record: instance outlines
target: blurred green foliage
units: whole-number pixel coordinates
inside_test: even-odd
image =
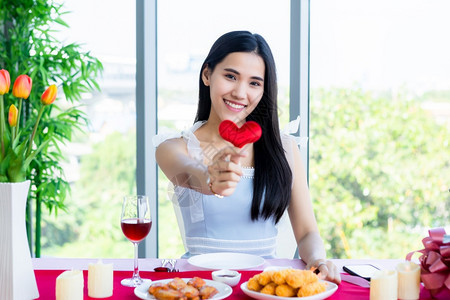
[[[311,97],[310,147],[310,188],[321,233],[326,242],[329,256],[340,258],[403,258],[409,251],[421,249],[421,239],[427,235],[426,229],[433,227],[445,227],[450,219],[450,195],[448,191],[448,177],[450,173],[449,144],[450,133],[448,124],[440,124],[426,111],[421,108],[419,99],[411,100],[406,95],[376,95],[358,90],[339,89],[329,90],[312,90]]]
[[[131,243],[126,239],[121,230],[120,219],[123,195],[136,193],[135,175],[136,165],[135,157],[136,149],[136,141],[135,132],[130,132],[125,135],[117,132],[109,135],[102,141],[93,145],[92,152],[81,158],[80,178],[72,188],[72,196],[66,201],[67,214],[60,213],[57,220],[46,215],[43,230],[45,238],[43,245],[45,255],[51,255],[69,257],[99,257],[132,258],[134,254]]]
[[[325,241],[329,257],[340,258],[403,258],[408,252],[422,248],[421,239],[426,236],[428,227],[449,226],[450,198],[448,191],[448,176],[450,172],[449,147],[449,123],[440,124],[426,111],[421,108],[419,99],[400,95],[376,95],[358,90],[331,89],[333,90],[311,90],[310,155],[310,189],[321,234]],[[115,133],[93,147],[93,152],[83,157],[81,163],[81,178],[73,188],[73,196],[67,204],[69,214],[60,216],[57,223],[45,217],[46,254],[73,257],[133,257],[132,247],[122,234],[119,223],[122,194],[134,192],[135,178],[135,134],[131,133],[125,136]],[[159,171],[159,257],[180,257],[184,251],[172,205],[170,187],[166,177]],[[280,119],[286,120],[286,112]]]

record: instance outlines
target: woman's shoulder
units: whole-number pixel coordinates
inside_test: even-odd
[[[181,140],[182,135],[181,132],[176,131],[176,130],[163,127],[164,128],[160,128],[159,133],[154,136],[153,136],[152,140],[153,146],[157,148],[162,144],[166,143],[167,142],[173,142],[173,140]]]
[[[157,147],[155,151],[155,156],[158,163],[160,163],[162,158],[163,159],[167,158],[171,159],[176,155],[182,154],[186,154],[187,153],[187,149],[186,144],[183,138],[181,137],[174,137],[165,140],[160,143]]]
[[[179,131],[165,127],[161,127],[157,135],[153,136],[152,140],[154,147],[158,147],[164,143],[168,142],[168,144],[187,143],[192,140],[196,138],[194,134],[195,131],[202,126],[206,122],[199,121],[194,124],[191,128]]]
[[[182,136],[178,137],[174,137],[168,138],[160,142],[157,148],[171,147],[176,146],[181,146],[186,145],[186,142]]]
[[[176,132],[173,130],[165,133],[161,132],[153,138],[153,142],[154,146],[158,148],[157,151],[161,153],[166,150],[173,153],[172,151],[186,151],[189,155],[197,160],[202,161],[203,157],[201,148],[200,143],[194,133],[198,129],[206,122],[200,121],[195,123],[191,128],[182,131]]]

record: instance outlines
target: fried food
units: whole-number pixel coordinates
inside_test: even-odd
[[[179,290],[181,293],[189,299],[194,299],[199,296],[199,290],[196,288],[190,285],[186,285],[185,287]]]
[[[304,297],[318,294],[326,291],[326,283],[319,280],[318,276],[313,271],[309,270],[287,269],[276,271],[267,271],[254,275],[247,283],[247,288],[250,290],[270,295],[274,295],[284,297]]]
[[[271,295],[275,295],[275,290],[277,286],[274,282],[270,282],[261,289],[260,292],[266,294]]]
[[[186,283],[182,278],[176,277],[167,283],[155,283],[150,286],[148,290],[149,294],[153,295],[156,299],[161,300],[197,300],[208,299],[212,297],[219,292],[216,288],[206,285],[206,282],[202,278],[198,277],[194,277]]]
[[[201,299],[207,299],[212,298],[216,293],[217,295],[218,291],[215,287],[204,285],[200,290],[200,295]]]
[[[272,281],[279,285],[285,284],[286,282],[285,280],[287,275],[295,271],[294,269],[286,269],[282,270],[275,272],[272,273]]]
[[[318,277],[317,276],[313,271],[307,270],[295,270],[297,271],[291,273],[286,276],[286,283],[295,288],[299,288],[303,286],[304,285],[318,281]]]
[[[163,300],[187,300],[187,296],[186,298],[180,291],[172,289],[168,289],[166,290],[162,289],[158,289],[153,295],[156,299]]]
[[[258,275],[256,275],[249,279],[249,280],[247,284],[247,288],[250,290],[259,292],[261,290],[263,286],[259,284],[258,279],[257,280]]]
[[[176,290],[179,290],[185,287],[188,284],[185,281],[178,277],[175,277],[173,280],[168,283],[169,288]]]
[[[188,281],[187,285],[190,285],[199,290],[200,288],[206,284],[206,283],[202,278],[198,277],[194,277]]]
[[[156,283],[152,285],[151,285],[148,290],[149,294],[153,295],[160,289],[168,290],[169,288],[167,284],[163,283]]]
[[[287,284],[276,285],[275,293],[277,296],[286,297],[293,297],[297,295],[297,289],[292,287]]]
[[[317,282],[310,283],[301,287],[298,291],[297,296],[300,297],[304,297],[313,295],[324,292],[326,289],[326,283],[324,282],[315,281]]]
[[[258,279],[258,283],[263,286],[268,285],[272,280],[272,275],[274,271],[267,271],[259,274]]]

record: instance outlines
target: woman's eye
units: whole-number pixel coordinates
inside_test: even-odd
[[[249,83],[254,86],[261,86],[261,83],[256,81]]]
[[[229,79],[233,79],[233,80],[237,78],[233,75],[231,74],[226,74],[225,77]]]

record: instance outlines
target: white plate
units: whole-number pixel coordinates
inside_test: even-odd
[[[327,287],[326,291],[315,295],[304,297],[282,297],[271,295],[264,294],[259,292],[252,291],[247,288],[247,282],[241,283],[241,290],[247,295],[253,298],[261,300],[271,300],[278,299],[276,300],[285,299],[290,299],[295,300],[293,299],[304,300],[318,300],[325,299],[329,297],[336,292],[338,286],[334,283],[328,281],[324,281],[327,283]]]
[[[219,293],[215,295],[210,299],[217,299],[215,300],[223,299],[227,297],[232,294],[232,288],[224,283],[204,279],[206,285],[215,287],[219,292]],[[167,279],[144,283],[139,286],[135,288],[134,292],[137,297],[141,299],[156,299],[148,293],[148,289],[152,284],[159,283],[167,283],[173,280],[173,278]],[[184,282],[188,282],[191,278],[183,278]]]
[[[261,265],[266,261],[261,257],[254,255],[239,253],[234,253],[225,252],[221,253],[212,253],[194,256],[191,257],[187,260],[190,264],[201,268],[213,270],[225,269],[236,270],[248,269],[256,267]]]

